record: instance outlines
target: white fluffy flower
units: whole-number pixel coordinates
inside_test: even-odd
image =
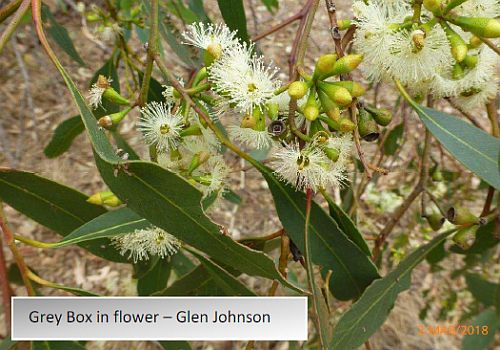
[[[468,0],[453,11],[462,16],[473,17],[482,17],[495,18],[500,16],[500,2],[497,0]]]
[[[240,45],[232,49],[224,56],[210,67],[210,79],[214,86],[214,89],[224,98],[226,104],[234,104],[236,109],[242,113],[249,113],[255,108],[260,108],[275,96],[274,91],[281,85],[280,81],[275,78],[277,70],[265,64],[262,57],[255,56],[251,56],[251,48]]]
[[[207,167],[210,171],[209,181],[207,185],[203,188],[203,192],[205,196],[217,191],[221,191],[227,181],[229,175],[230,169],[226,164],[222,156],[214,156],[209,159],[207,163]]]
[[[463,109],[467,111],[478,107],[483,106],[489,102],[494,99],[498,92],[498,84],[499,82],[497,77],[493,77],[493,79],[485,82],[480,86],[474,89],[471,94],[464,93],[454,98],[454,101]]]
[[[364,61],[361,66],[362,70],[369,79],[376,80],[383,78],[383,73],[385,69],[385,59],[389,52],[390,45],[393,39],[394,24],[402,22],[409,13],[407,6],[391,6],[390,10],[377,2],[371,2],[367,5],[362,1],[356,1],[353,5],[353,10],[356,17],[356,21],[357,29],[354,41],[354,47],[356,51],[364,56]],[[399,0],[398,4],[403,4]]]
[[[486,81],[491,81],[492,77],[497,75],[498,55],[485,45],[483,45],[478,50],[472,51],[468,54],[477,54],[478,58],[478,62],[474,68],[466,70],[464,76],[460,79],[452,79],[452,66],[440,73],[435,75],[432,84],[432,90],[440,97],[444,97],[457,96],[464,92],[474,89],[480,89]]]
[[[102,97],[106,89],[109,87],[112,80],[101,75],[95,83],[90,88],[88,97],[89,103],[93,108],[93,109],[97,109],[100,106],[102,106]]]
[[[402,30],[395,33],[389,49],[389,54],[385,67],[386,71],[391,77],[399,80],[404,84],[414,84],[423,81],[427,81],[431,79],[436,72],[440,72],[444,67],[449,66],[452,62],[452,56],[447,38],[442,28],[436,26],[425,35],[422,31],[418,30],[410,31]],[[423,34],[425,36],[421,47],[415,43]]]
[[[404,84],[420,84],[430,80],[435,73],[440,71],[452,62],[449,44],[444,31],[438,26],[433,27],[427,34],[415,27],[411,29],[400,29],[397,24],[403,22],[406,17],[413,13],[407,3],[400,1],[383,5],[382,1],[371,2],[367,5],[363,2],[359,1],[354,4],[354,11],[357,17],[356,23],[358,28],[354,42],[355,50],[365,57],[361,69],[370,80],[391,79],[398,79]]]
[[[246,146],[250,148],[257,149],[267,149],[271,147],[273,143],[273,141],[267,130],[260,131],[249,128],[244,128],[236,125],[232,125],[227,128],[229,135],[231,139]]]
[[[289,145],[289,146],[278,149],[273,153],[271,165],[275,170],[275,174],[283,180],[288,182],[299,190],[303,190],[309,188],[315,191],[322,188],[333,187],[339,187],[346,178],[344,174],[345,169],[345,165],[340,162],[333,162],[327,158],[319,146],[310,145],[301,150],[299,145]]]
[[[163,258],[175,254],[181,246],[181,242],[175,237],[163,230],[157,227],[151,226],[150,228],[144,229],[138,229],[131,233],[113,237],[113,244],[120,250],[120,254],[124,255],[128,254],[128,259],[132,258],[135,263],[141,260],[148,260],[150,255],[155,255]]]
[[[238,45],[238,41],[236,37],[236,32],[231,31],[225,24],[206,24],[202,22],[198,22],[188,26],[186,31],[182,35],[185,41],[184,44],[191,45],[205,50],[211,46],[218,47],[224,53],[235,45]]]
[[[165,89],[161,92],[164,97],[167,104],[175,104],[177,101],[176,97],[174,95],[174,87],[170,85],[163,85],[161,86]],[[181,86],[184,87],[185,82],[184,81],[182,78],[179,78],[177,79]]]
[[[347,133],[339,137],[331,137],[329,138],[327,146],[334,149],[338,150],[339,154],[339,157],[337,161],[338,166],[345,166],[350,159],[353,146],[353,141],[351,133]]]
[[[138,128],[143,134],[145,141],[150,145],[156,145],[158,151],[168,151],[170,147],[174,146],[178,144],[179,134],[182,128],[183,122],[182,116],[174,113],[173,114],[171,105],[155,102],[151,102],[141,109],[142,117],[138,124]]]

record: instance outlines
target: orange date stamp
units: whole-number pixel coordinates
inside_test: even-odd
[[[428,325],[418,324],[418,336],[430,335],[434,336],[441,335],[463,336],[474,335],[482,335],[486,336],[489,332],[489,327],[486,325],[481,326],[479,325],[452,325],[454,324],[446,325]]]

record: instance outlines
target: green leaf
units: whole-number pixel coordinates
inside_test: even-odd
[[[314,263],[321,266],[325,269],[334,271],[330,282],[330,289],[335,297],[341,300],[347,300],[359,297],[371,282],[380,277],[375,266],[362,250],[344,234],[337,224],[320,206],[313,201],[311,211],[311,218],[309,227],[312,257]],[[266,180],[273,195],[278,215],[287,233],[300,250],[304,253],[304,236],[306,199],[304,193],[298,192],[289,185],[280,181],[275,177],[270,169],[255,161],[253,165],[261,172]]]
[[[279,0],[262,0],[263,3],[270,12],[273,12],[273,10],[278,9],[279,6],[278,1]]]
[[[492,283],[484,279],[480,275],[469,273],[464,276],[465,277],[469,292],[471,292],[475,299],[487,306],[495,306],[496,296],[497,284]]]
[[[442,112],[419,105],[413,102],[412,106],[416,111],[427,128],[452,155],[467,168],[479,177],[495,188],[500,190],[500,173],[498,167],[498,163],[500,148],[500,140],[494,137],[474,126],[462,120]]]
[[[104,180],[111,190],[131,209],[144,218],[218,261],[233,267],[238,270],[252,276],[259,276],[271,279],[276,279],[289,288],[296,289],[277,270],[272,260],[263,253],[252,250],[236,242],[229,237],[221,234],[219,227],[204,214],[200,204],[202,196],[198,190],[182,178],[153,163],[138,161],[124,161],[115,154],[105,132],[99,129],[92,114],[83,97],[72,80],[57,60],[56,65],[63,77],[73,97],[88,132],[94,151],[97,166]]]
[[[361,297],[340,319],[334,331],[333,340],[330,349],[335,350],[346,350],[355,349],[362,345],[385,321],[396,300],[399,293],[409,288],[411,283],[411,273],[414,267],[418,265],[432,249],[436,247],[454,231],[448,231],[441,234],[428,243],[418,248],[399,264],[397,268],[381,279],[374,281],[372,285],[368,287]]]
[[[389,155],[391,156],[395,154],[397,150],[401,145],[402,140],[404,131],[404,123],[400,123],[390,131],[385,141],[383,146],[385,155]]]
[[[345,233],[347,237],[351,240],[369,257],[371,256],[370,250],[367,244],[362,235],[353,222],[349,216],[344,212],[342,208],[338,206],[335,202],[333,202],[329,196],[325,196],[329,206],[329,211],[330,215],[338,225],[341,230]]]
[[[168,280],[170,276],[171,270],[171,265],[169,259],[159,259],[156,263],[151,271],[137,281],[137,287],[138,295],[143,296],[147,295],[151,295],[156,292],[160,291],[166,288]]]
[[[227,294],[218,288],[213,277],[202,264],[190,272],[174,282],[168,288],[154,294],[156,296],[223,296]]]
[[[228,27],[232,30],[238,30],[237,36],[243,41],[248,41],[249,39],[247,27],[245,11],[244,6],[242,0],[217,0],[223,18]]]
[[[166,350],[191,350],[191,347],[188,342],[182,341],[159,341],[160,345]]]
[[[72,232],[53,246],[60,247],[106,238],[110,238],[122,234],[133,232],[137,229],[143,229],[152,225],[145,219],[144,219],[128,208],[127,207],[107,212],[81,226]]]
[[[79,115],[72,117],[67,119],[61,123],[57,126],[51,139],[49,143],[44,150],[44,154],[49,158],[53,158],[57,157],[65,152],[69,149],[75,138],[85,130],[84,126]]]
[[[175,0],[171,0],[166,3],[166,6],[169,10],[169,12],[175,15],[179,18],[185,23],[190,24],[197,21],[198,17],[190,8],[186,7],[183,1]]]
[[[82,66],[86,65],[76,50],[66,28],[58,24],[50,10],[47,6],[42,6],[42,15],[44,19],[48,19],[50,26],[46,27],[49,34],[64,52],[76,62]]]
[[[0,342],[0,350],[8,350],[12,349],[17,345],[17,341],[15,341],[11,340],[10,336],[8,336]]]
[[[162,93],[164,89],[162,85],[157,80],[152,77],[151,77],[148,91],[147,102],[164,102],[165,98]],[[143,76],[143,72],[138,72],[139,80],[140,84],[142,85]]]
[[[471,326],[475,326],[473,327],[479,326],[479,330],[484,326],[488,326],[488,334],[484,335],[480,332],[479,334],[469,335],[465,335],[462,340],[461,350],[482,350],[487,349],[494,339],[496,330],[498,325],[499,325],[499,321],[494,309],[491,308],[484,311],[475,317],[471,322]]]
[[[29,172],[0,168],[0,199],[22,213],[44,226],[62,235],[66,236],[76,229],[107,211],[103,208],[86,202],[87,196],[73,189]],[[109,249],[109,240],[97,240],[91,243],[86,243],[79,245],[98,256],[120,262],[125,261],[115,249]]]
[[[204,257],[204,256],[193,251],[190,251],[200,262],[205,268],[205,269],[214,280],[217,285],[228,295],[235,296],[256,296],[256,294],[236,278],[231,274],[215,263]]]
[[[64,121],[58,125],[51,140],[44,150],[44,154],[49,158],[54,158],[59,156],[68,150],[72,144],[75,138],[83,132],[85,128],[80,116],[74,116]],[[111,58],[96,72],[90,82],[90,86],[96,82],[99,75],[103,75],[112,79],[111,84],[116,91],[120,91],[119,80],[112,58]],[[119,111],[119,107],[104,99],[102,102],[102,107],[97,108],[93,113],[97,119],[105,115],[118,112]]]
[[[204,8],[203,4],[203,0],[189,0],[188,5],[192,12],[193,11],[198,17],[198,21],[209,23],[211,22]]]

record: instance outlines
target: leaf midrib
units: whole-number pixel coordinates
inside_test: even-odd
[[[54,203],[49,201],[33,192],[30,190],[23,188],[5,180],[1,178],[0,177],[0,181],[3,182],[9,186],[21,191],[46,203],[53,207],[57,208],[57,209],[71,217],[83,223],[86,221]]]
[[[105,236],[100,237],[96,237],[94,236],[98,235],[103,232],[116,229],[125,226],[133,225],[139,223],[143,221],[147,221],[148,220],[142,218],[134,221],[129,221],[125,223],[122,223],[118,225],[112,226],[96,231],[86,234],[70,239],[64,239],[57,243],[57,247],[61,247],[72,244],[85,242],[101,238],[109,238]],[[78,240],[83,237],[87,238],[91,239]]]

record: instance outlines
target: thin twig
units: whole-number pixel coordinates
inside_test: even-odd
[[[325,0],[325,2],[330,22],[330,33],[334,42],[337,55],[340,57],[344,56],[342,41],[342,37],[338,26],[336,12],[336,5],[334,0]]]
[[[138,106],[144,106],[147,101],[148,94],[151,77],[155,58],[158,54],[159,50],[159,0],[151,0],[150,26],[150,30],[147,49],[147,59],[146,68],[144,73],[142,85],[138,102]]]
[[[6,244],[10,249],[14,257],[14,259],[19,269],[22,279],[27,291],[28,295],[32,296],[35,295],[35,292],[28,276],[28,268],[22,256],[19,252],[15,243],[14,235],[8,226],[6,218],[3,209],[3,204],[4,203],[0,202],[0,229],[2,230],[4,239]]]
[[[0,23],[1,23],[18,9],[22,2],[22,0],[14,0],[9,3],[0,9]]]
[[[10,286],[8,282],[8,273],[5,256],[3,250],[3,241],[4,240],[0,239],[0,281],[4,281],[1,283],[2,287],[2,302],[5,318],[6,333],[7,335],[10,331],[11,313],[10,315],[11,307],[11,297],[12,293]]]
[[[361,146],[360,137],[359,131],[357,127],[354,130],[354,140],[358,155],[361,162],[364,168],[365,174],[369,181],[372,177],[371,169],[365,158],[364,153]],[[355,106],[353,106],[349,108],[349,109],[351,116],[352,119],[355,125],[358,125],[357,110]]]
[[[293,15],[274,26],[264,32],[257,35],[252,38],[252,41],[258,41],[265,37],[270,35],[276,32],[290,24],[300,19],[301,19],[307,14],[308,10],[308,5],[306,4],[299,12]]]
[[[479,38],[479,39],[494,51],[498,54],[496,55],[500,55],[500,48],[497,46],[496,46],[494,42],[486,38],[482,37]]]
[[[0,53],[2,52],[7,42],[8,42],[15,31],[20,24],[22,19],[27,12],[30,4],[30,0],[23,0],[13,17],[11,21],[7,26],[0,37]]]

